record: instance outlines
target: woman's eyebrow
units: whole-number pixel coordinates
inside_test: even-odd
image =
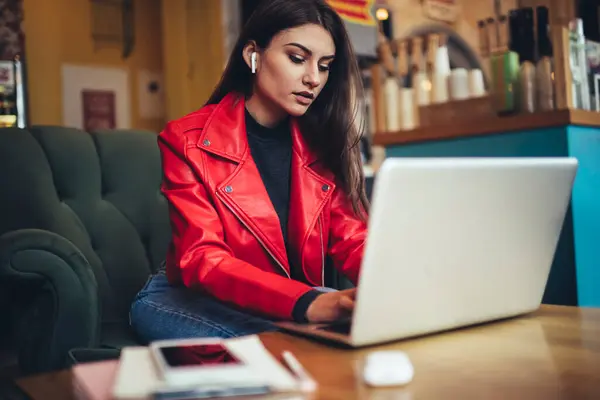
[[[307,47],[295,42],[290,42],[292,43],[288,43],[284,46],[293,46],[298,48],[302,50],[308,54],[308,55],[312,55],[314,53],[309,49]],[[333,59],[334,57],[334,55],[329,55],[327,56],[321,57],[322,61],[324,59]]]

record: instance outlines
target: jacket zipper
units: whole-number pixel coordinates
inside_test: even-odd
[[[277,264],[289,279],[292,278],[283,265],[273,254],[259,237],[240,217],[233,209],[220,195],[218,191],[216,193],[226,206],[236,217],[251,233],[267,252]]]
[[[319,216],[318,221],[320,233],[320,237],[321,253],[322,262],[321,277],[322,277],[321,284],[323,287],[325,284],[324,280],[325,260],[325,256],[323,238],[323,232],[322,225],[321,216]]]

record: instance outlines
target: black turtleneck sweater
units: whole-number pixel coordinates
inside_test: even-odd
[[[288,230],[288,220],[290,197],[290,188],[291,178],[290,173],[292,154],[292,139],[289,119],[285,120],[276,126],[271,128],[260,125],[246,110],[245,118],[248,141],[252,157],[257,167],[274,208],[279,218],[286,249],[289,255]],[[307,309],[312,302],[321,292],[313,290],[302,296],[297,302],[293,311],[293,318],[297,321],[306,322],[305,314]],[[306,282],[301,266],[290,263],[291,275],[292,279]]]

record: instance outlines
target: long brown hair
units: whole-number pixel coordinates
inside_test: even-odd
[[[221,79],[206,104],[216,104],[226,95],[231,92],[238,92],[250,97],[253,87],[253,76],[243,58],[242,53],[245,45],[253,39],[261,49],[267,48],[275,35],[284,30],[307,24],[318,24],[328,31],[332,37],[336,48],[335,58],[331,65],[329,77],[322,91],[307,111],[298,121],[302,132],[307,142],[319,156],[320,160],[336,177],[337,183],[345,192],[351,201],[354,212],[361,218],[366,219],[368,208],[359,144],[363,129],[356,124],[358,105],[357,99],[362,95],[362,83],[357,61],[342,19],[324,0],[263,0],[246,23],[233,50]]]

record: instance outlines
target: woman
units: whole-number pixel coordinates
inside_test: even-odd
[[[333,321],[347,316],[353,311],[355,290],[336,291],[323,289],[325,260],[330,258],[334,267],[356,284],[366,235],[367,202],[364,189],[359,146],[360,137],[355,126],[353,107],[356,90],[351,84],[360,82],[358,67],[342,19],[322,0],[271,0],[263,2],[248,21],[235,47],[221,80],[206,105],[198,111],[170,123],[158,138],[164,169],[163,192],[169,202],[173,236],[166,262],[166,270],[151,277],[132,305],[130,322],[145,342],[159,339],[207,336],[230,337],[274,330],[273,320],[291,320],[309,322]]]

